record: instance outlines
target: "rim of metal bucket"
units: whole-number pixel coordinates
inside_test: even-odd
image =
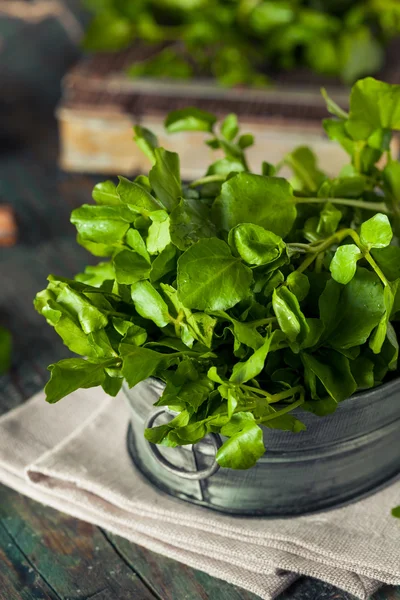
[[[147,440],[148,447],[154,459],[167,471],[184,479],[191,480],[203,480],[208,478],[215,474],[219,470],[220,466],[217,462],[215,457],[218,450],[222,444],[222,440],[218,434],[211,433],[207,434],[215,450],[215,454],[211,465],[203,469],[192,471],[187,471],[175,466],[162,455],[156,444],[154,444]],[[164,407],[151,414],[144,424],[145,429],[150,428],[153,426],[158,417],[164,414],[168,414],[168,411]],[[187,446],[194,452],[194,445]]]

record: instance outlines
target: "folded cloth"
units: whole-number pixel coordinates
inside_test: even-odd
[[[130,415],[122,396],[112,399],[98,388],[78,391],[54,406],[46,405],[43,392],[0,419],[0,481],[36,500],[76,517],[100,526],[139,544],[251,591],[264,599],[274,599],[300,575],[312,576],[333,584],[365,600],[383,584],[400,585],[400,525],[390,514],[391,508],[400,502],[400,483],[396,483],[356,503],[323,513],[287,519],[241,518],[220,514],[175,499],[151,486],[133,466],[126,447],[126,434]]]

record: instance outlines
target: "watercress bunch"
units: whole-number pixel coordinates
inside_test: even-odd
[[[131,74],[135,76],[146,76],[188,78],[195,76],[214,76],[222,85],[236,85],[240,84],[263,85],[268,81],[265,73],[304,65],[321,74],[339,76],[347,83],[353,83],[357,78],[377,72],[383,64],[385,47],[388,41],[400,33],[400,5],[394,0],[341,1],[300,0],[154,0],[86,0],[86,4],[95,14],[86,34],[85,48],[96,51],[113,51],[126,47],[138,40],[155,47],[155,53],[151,58],[132,67]]]
[[[333,179],[322,172],[312,151],[306,147],[296,148],[277,165],[263,163],[260,174],[251,173],[244,152],[254,141],[251,135],[240,133],[236,115],[228,115],[218,127],[215,115],[193,108],[170,113],[165,123],[168,132],[201,131],[207,138],[206,143],[220,154],[201,178],[186,184],[181,181],[178,154],[159,147],[156,137],[145,128],[135,127],[135,140],[153,164],[148,176],[98,183],[93,189],[94,202],[74,210],[70,219],[78,230],[78,242],[96,256],[104,259],[71,280],[50,275],[48,287],[37,295],[35,305],[71,351],[85,358],[70,358],[49,366],[52,375],[46,387],[47,400],[52,404],[77,389],[101,386],[109,395],[117,395],[124,381],[130,387],[151,376],[165,381],[165,389],[156,406],[167,406],[177,414],[170,422],[144,432],[150,442],[172,446],[196,443],[211,431],[227,438],[216,455],[220,466],[241,469],[252,467],[264,452],[263,427],[299,432],[303,430],[302,410],[325,416],[358,390],[372,388],[396,372],[398,356],[397,321],[400,315],[400,255],[399,240],[400,164],[391,154],[392,130],[400,130],[400,88],[367,77],[353,85],[348,114],[323,92],[332,117],[323,122],[326,133],[349,154],[349,163]],[[282,168],[292,171],[290,181],[280,175]]]

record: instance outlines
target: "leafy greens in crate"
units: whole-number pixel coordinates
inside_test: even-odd
[[[85,44],[87,49],[97,51],[112,51],[125,48],[137,40],[155,48],[153,57],[133,65],[131,72],[135,76],[146,76],[188,78],[196,76],[214,76],[222,85],[252,84],[259,85],[267,83],[266,70],[289,69],[304,65],[321,74],[339,76],[345,83],[352,83],[359,77],[373,74],[381,68],[384,61],[384,48],[389,41],[400,33],[400,4],[395,0],[371,0],[355,2],[347,0],[219,0],[86,0],[87,7],[95,13],[86,35]]]
[[[71,351],[86,358],[68,358],[50,366],[51,378],[46,387],[47,399],[51,404],[77,389],[101,385],[108,394],[117,395],[124,380],[131,387],[153,375],[167,384],[157,406],[167,406],[177,414],[170,422],[144,432],[151,442],[172,446],[195,443],[212,431],[227,437],[216,457],[221,466],[237,469],[251,468],[264,452],[262,427],[302,432],[301,410],[323,415],[334,412],[338,404],[357,391],[377,386],[397,369],[398,349],[396,322],[400,315],[400,217],[400,163],[391,155],[392,130],[400,130],[400,88],[367,77],[353,85],[348,114],[324,93],[332,117],[323,122],[327,135],[342,146],[349,155],[349,162],[333,180],[318,169],[317,158],[307,146],[294,149],[279,165],[263,164],[261,174],[250,173],[244,152],[253,142],[252,135],[240,134],[236,115],[228,115],[219,127],[214,115],[192,108],[169,114],[165,122],[168,132],[199,131],[207,136],[207,144],[224,156],[210,165],[203,178],[185,185],[181,180],[178,155],[159,147],[155,135],[139,126],[135,128],[136,142],[153,163],[149,176],[139,175],[133,182],[121,176],[117,185],[110,181],[97,184],[92,192],[96,205],[85,205],[73,211],[71,220],[78,230],[78,242],[103,261],[70,280],[50,275],[48,288],[37,295],[35,307],[55,329]],[[292,183],[278,175],[283,167],[292,169]]]

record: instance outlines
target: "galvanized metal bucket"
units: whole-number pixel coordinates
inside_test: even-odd
[[[301,417],[308,430],[297,434],[275,430],[264,429],[265,454],[252,469],[241,471],[219,469],[214,455],[223,440],[213,434],[194,446],[166,448],[150,444],[144,437],[144,428],[164,423],[171,419],[171,413],[153,406],[163,391],[163,382],[150,378],[131,389],[125,388],[131,414],[131,423],[128,434],[128,449],[135,465],[149,481],[165,492],[183,500],[228,513],[240,515],[289,516],[324,509],[348,502],[381,486],[400,473],[400,378],[373,389],[356,395],[340,404],[334,414],[321,418],[302,412]]]

